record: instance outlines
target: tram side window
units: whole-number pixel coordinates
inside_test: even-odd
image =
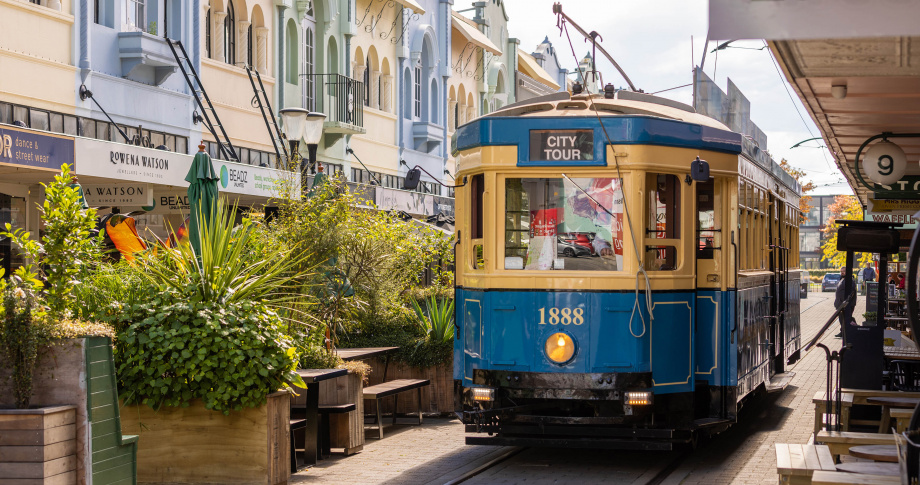
[[[698,182],[696,187],[697,191],[697,208],[698,216],[697,237],[698,241],[697,250],[697,259],[713,259],[715,249],[721,249],[721,243],[718,230],[718,222],[716,221],[715,200],[715,183],[713,179],[705,182]]]
[[[676,243],[680,236],[680,182],[676,175],[658,174],[651,173],[647,175],[646,188],[649,195],[648,209],[645,264],[647,269],[657,271],[675,271],[678,266],[678,253]],[[653,243],[648,238],[665,240],[658,244]]]
[[[623,269],[623,196],[621,180],[612,178],[510,178],[505,181],[504,269],[512,270],[619,271]]]
[[[471,219],[470,223],[471,239],[474,241],[472,257],[472,264],[474,269],[484,269],[484,264],[483,247],[482,243],[483,235],[483,207],[484,185],[484,174],[479,174],[471,177],[470,187],[471,199]]]

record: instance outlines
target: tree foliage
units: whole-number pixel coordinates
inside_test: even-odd
[[[826,235],[822,246],[822,260],[827,262],[834,267],[843,267],[846,263],[846,253],[837,250],[838,226],[835,221],[840,220],[863,220],[863,209],[858,197],[850,195],[838,195],[832,204],[827,207],[832,212],[821,231]],[[868,253],[854,253],[855,267],[861,267],[872,262],[872,255]]]

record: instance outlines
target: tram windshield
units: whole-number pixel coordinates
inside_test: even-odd
[[[505,269],[599,271],[623,271],[623,205],[622,178],[508,178],[505,184]]]

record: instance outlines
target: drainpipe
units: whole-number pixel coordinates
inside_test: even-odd
[[[89,0],[80,0],[79,7],[79,33],[80,39],[79,50],[79,66],[81,70],[81,83],[85,83],[89,75],[91,67],[91,55],[90,51],[91,47],[90,38],[90,17],[92,9],[92,5]]]
[[[278,75],[276,79],[276,88],[278,92],[278,109],[282,109],[285,107],[284,96],[285,88],[284,90],[285,75],[284,71],[286,54],[284,50],[284,11],[286,7],[283,4],[278,6],[279,19],[278,26],[275,33],[278,40],[278,47],[275,61],[278,67]]]

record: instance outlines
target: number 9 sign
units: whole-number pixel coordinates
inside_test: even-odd
[[[896,144],[886,141],[881,141],[870,147],[865,153],[862,163],[863,169],[867,176],[873,181],[882,185],[890,185],[896,182],[902,178],[906,172],[907,166],[906,156],[903,150]]]

